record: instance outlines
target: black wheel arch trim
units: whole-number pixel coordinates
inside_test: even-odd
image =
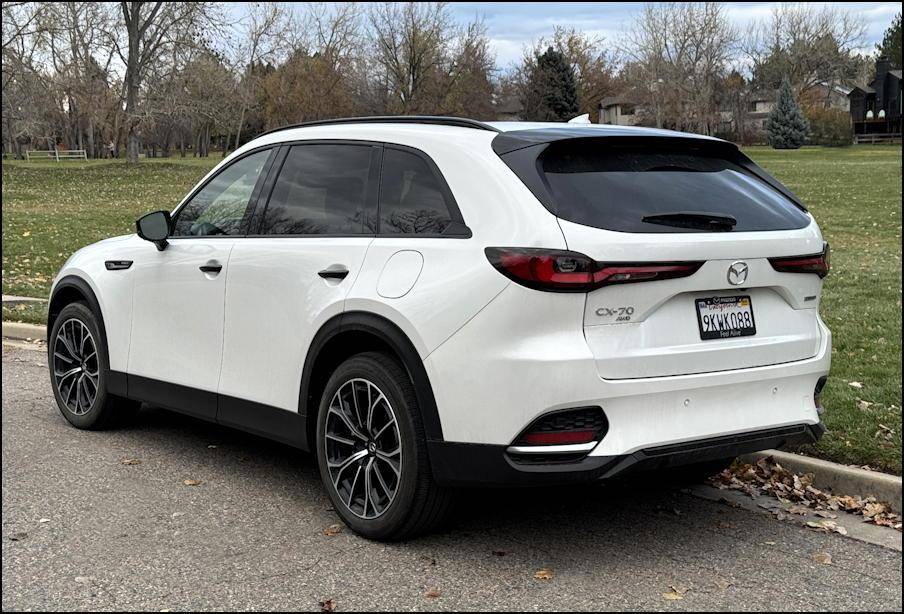
[[[425,431],[428,441],[439,442],[443,441],[442,429],[434,394],[423,362],[414,345],[405,333],[389,319],[373,313],[361,311],[350,311],[336,315],[321,326],[309,346],[302,373],[299,401],[299,414],[306,418],[312,412],[308,411],[313,371],[319,355],[328,342],[341,333],[353,331],[371,334],[379,339],[392,349],[398,357],[413,383]],[[312,403],[318,403],[320,399],[314,399]]]
[[[107,336],[103,314],[100,304],[93,290],[86,280],[79,276],[70,274],[60,279],[55,286],[49,300],[48,311],[46,337],[48,341],[48,353],[52,352],[52,346],[49,342],[56,319],[54,312],[59,313],[66,304],[59,305],[55,303],[62,290],[69,288],[76,290],[82,296],[95,317],[102,341],[99,349],[107,366],[106,372],[110,371]],[[118,378],[107,378],[109,392],[115,395],[124,395],[124,390],[119,390]]]

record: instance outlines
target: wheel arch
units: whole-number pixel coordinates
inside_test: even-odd
[[[104,345],[106,345],[106,334],[103,315],[99,302],[94,291],[88,282],[79,276],[70,274],[62,278],[55,284],[48,304],[47,327],[47,335],[48,341],[56,319],[67,304],[80,301],[86,303],[98,321],[98,326],[103,337]]]
[[[92,287],[86,280],[79,276],[71,274],[62,278],[54,285],[48,306],[46,337],[48,342],[48,352],[53,351],[50,343],[53,327],[62,309],[73,302],[84,302],[95,316],[100,334],[102,338],[99,350],[103,356],[105,364],[109,366],[108,343],[103,314],[100,304]]]
[[[303,367],[299,399],[299,412],[306,422],[306,442],[310,450],[316,449],[314,442],[320,396],[330,375],[340,363],[352,355],[368,350],[382,350],[393,354],[400,362],[413,383],[423,424],[428,441],[443,441],[442,430],[433,390],[422,360],[413,343],[401,329],[389,319],[369,312],[354,311],[338,314],[323,324],[310,344]]]

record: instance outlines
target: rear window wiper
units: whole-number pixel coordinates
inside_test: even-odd
[[[675,212],[643,216],[642,221],[646,223],[676,227],[712,231],[730,231],[737,224],[737,220],[733,216],[714,213],[690,211],[686,212]]]

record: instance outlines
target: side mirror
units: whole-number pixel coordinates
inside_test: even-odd
[[[168,244],[167,239],[170,235],[171,229],[171,217],[169,211],[156,211],[145,215],[139,218],[136,222],[137,235],[143,239],[154,243],[159,251],[165,249]]]

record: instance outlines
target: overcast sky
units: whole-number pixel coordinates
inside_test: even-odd
[[[499,66],[506,67],[519,60],[524,46],[550,33],[554,25],[573,26],[586,32],[602,36],[609,41],[618,40],[630,23],[633,15],[642,8],[643,3],[637,2],[588,3],[574,2],[520,2],[516,3],[496,2],[452,2],[450,7],[461,22],[471,21],[476,17],[482,17],[486,23]],[[873,51],[895,14],[901,10],[901,2],[840,2],[823,4],[845,6],[860,14],[866,22],[867,30],[865,51]],[[731,21],[743,28],[753,20],[769,15],[772,7],[779,3],[767,2],[728,2],[728,13]]]
[[[523,48],[539,38],[550,34],[555,25],[573,26],[588,33],[601,36],[610,42],[618,41],[634,15],[643,7],[641,2],[451,2],[450,6],[457,19],[463,24],[480,17],[486,24],[499,67],[505,69],[520,59]],[[862,51],[872,52],[896,13],[901,10],[901,2],[839,2],[835,3],[817,3],[848,7],[862,16],[867,26],[866,43]],[[728,14],[733,23],[742,28],[752,21],[769,15],[774,2],[728,2]],[[235,5],[241,14],[243,5]]]

